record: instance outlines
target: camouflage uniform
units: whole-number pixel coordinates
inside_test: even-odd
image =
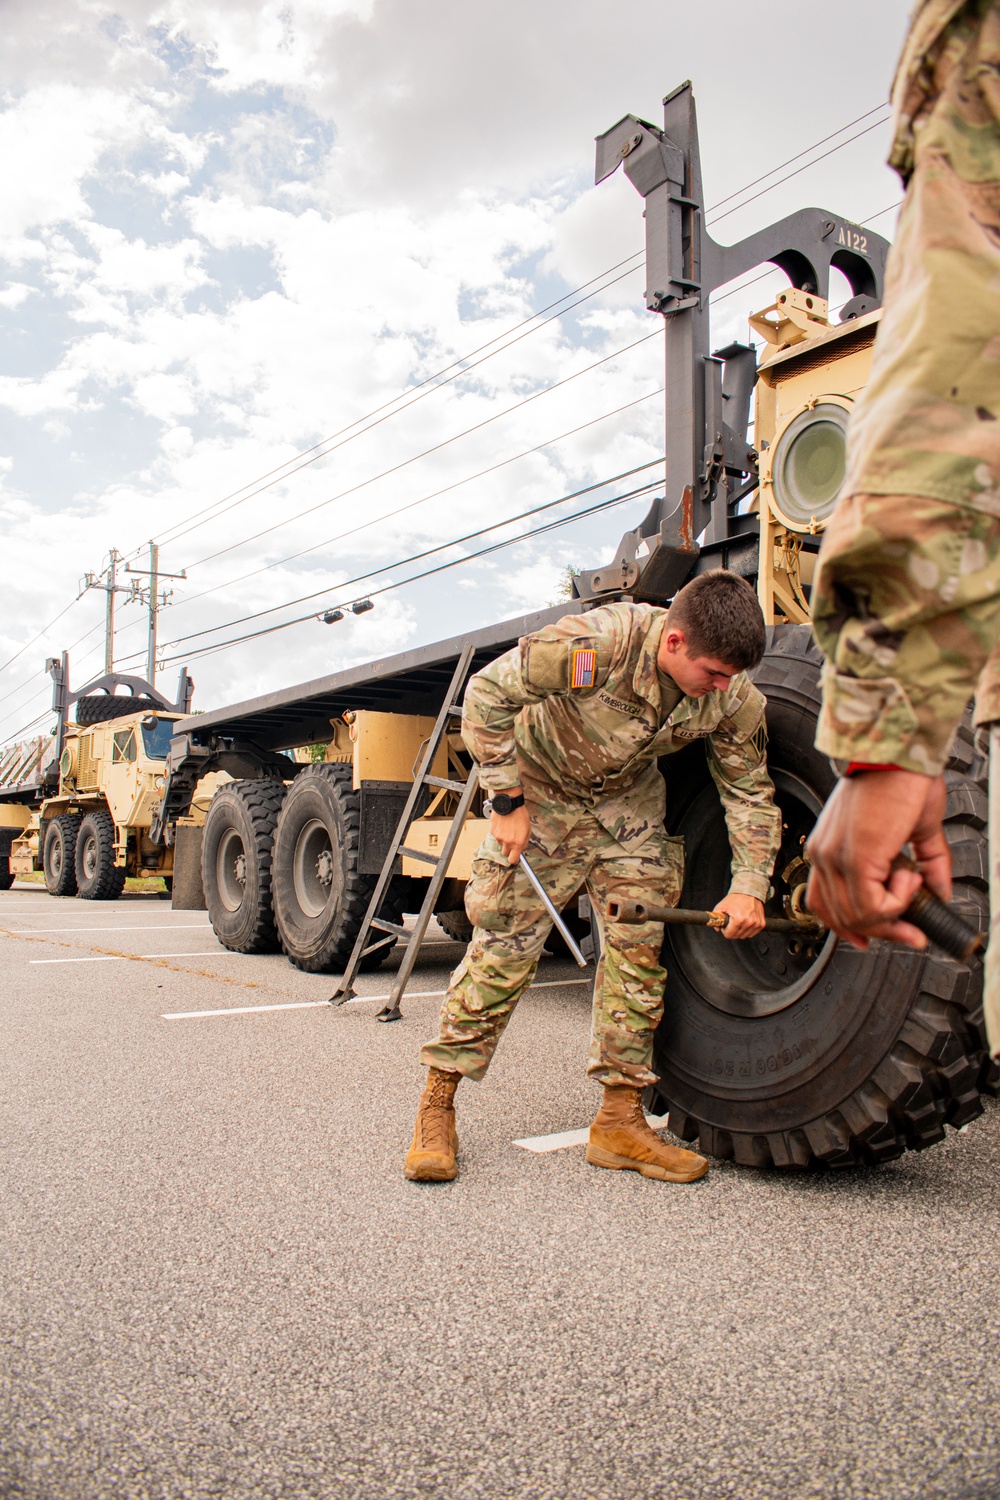
[[[763,696],[741,672],[725,692],[714,691],[699,699],[687,698],[656,664],[666,610],[617,602],[581,616],[569,616],[529,637],[470,680],[464,701],[463,734],[487,791],[522,786],[531,817],[532,837],[526,852],[533,869],[558,908],[585,884],[600,924],[603,950],[595,985],[593,1038],[588,1072],[603,1082],[641,1087],[651,1083],[652,1034],[661,1016],[665,972],[659,961],[663,924],[628,926],[600,922],[611,895],[677,905],[683,881],[683,842],[664,833],[665,786],[655,761],[701,738],[707,742],[710,769],[723,802],[733,854],[731,890],[766,900],[781,822],[767,770]],[[442,1007],[438,1038],[421,1050],[422,1063],[481,1078],[518,999],[532,978],[551,923],[519,865],[511,866],[491,834],[478,852],[465,901],[475,931]]]
[[[916,8],[894,86],[895,132],[891,160],[908,187],[887,271],[885,307],[874,355],[872,378],[851,416],[846,483],[823,542],[813,598],[815,632],[827,658],[818,746],[837,759],[896,764],[931,776],[941,772],[956,724],[982,675],[977,717],[981,723],[1000,717],[1000,342],[1000,4],[995,0],[927,0]],[[987,1018],[993,1049],[1000,1051],[1000,942],[993,941],[987,972]]]

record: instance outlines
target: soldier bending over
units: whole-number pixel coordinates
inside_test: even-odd
[[[653,1033],[661,1017],[666,973],[660,962],[663,924],[617,925],[602,919],[610,897],[678,904],[683,882],[683,847],[664,830],[665,788],[656,760],[704,738],[711,772],[723,803],[733,854],[731,888],[716,909],[728,913],[727,939],[750,939],[762,929],[772,867],[780,839],[780,818],[767,769],[763,697],[745,675],[764,655],[765,627],[755,593],[740,576],[720,570],[700,575],[679,592],[670,609],[618,602],[560,621],[522,640],[469,682],[464,701],[463,736],[494,804],[489,832],[474,861],[465,904],[475,932],[442,1006],[438,1037],[420,1052],[429,1072],[404,1173],[414,1181],[446,1181],[457,1176],[454,1094],[461,1077],[482,1078],[518,999],[532,980],[551,923],[518,862],[523,851],[558,909],[585,885],[601,931],[602,953],[596,975],[589,1073],[604,1085],[604,1102],[591,1128],[587,1159],[592,1165],[634,1169],[648,1177],[687,1183],[705,1174],[709,1163],[695,1153],[666,1146],[644,1121],[640,1092],[658,1079],[651,1069]]]

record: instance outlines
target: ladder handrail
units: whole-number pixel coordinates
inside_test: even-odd
[[[330,998],[330,1004],[342,1004],[354,996],[354,982],[367,949],[367,944],[393,874],[396,861],[414,817],[419,798],[425,787],[450,718],[460,711],[460,700],[475,649],[471,643],[464,647],[432,730],[425,744],[423,754],[340,983]],[[400,969],[403,981],[394,985],[392,1005],[396,1013],[391,1016],[380,1015],[380,1019],[395,1019],[399,1017],[398,1000],[407,981],[442,884],[447,875],[447,868],[478,781],[478,770],[474,767],[461,798],[441,855],[436,864]],[[413,957],[407,961],[412,949]]]

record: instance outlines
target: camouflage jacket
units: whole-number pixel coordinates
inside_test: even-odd
[[[899,764],[909,770],[936,776],[945,765],[954,729],[984,667],[976,716],[987,721],[1000,716],[1000,309],[1000,0],[924,0],[914,14],[893,89],[898,131],[892,160],[909,184],[887,270],[885,302],[869,383],[856,399],[848,431],[846,475],[837,508],[827,524],[811,596],[814,631],[827,660],[817,745],[835,760]]]
[[[534,836],[550,854],[585,812],[592,811],[627,853],[638,851],[665,816],[665,786],[655,761],[698,739],[706,740],[710,770],[723,802],[732,849],[732,890],[765,899],[780,838],[780,819],[767,769],[763,696],[741,672],[725,692],[714,691],[699,699],[686,697],[658,668],[656,659],[666,610],[616,602],[583,615],[568,616],[528,637],[470,680],[464,700],[463,735],[487,789],[498,790],[520,784],[530,805]]]
[[[982,0],[918,0],[912,13],[909,28],[892,87],[893,123],[893,141],[889,162],[907,184],[914,168],[915,125],[936,96],[934,73],[942,51],[949,45],[962,45],[965,38],[956,38],[956,33],[962,33],[975,24],[982,9]]]

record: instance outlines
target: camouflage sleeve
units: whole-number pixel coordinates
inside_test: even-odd
[[[893,764],[927,775],[940,774],[948,755],[951,738],[1000,631],[1000,519],[981,509],[907,495],[857,495],[839,504],[825,535],[813,591],[814,632],[826,658],[817,746],[835,760]]]
[[[588,696],[606,681],[617,652],[624,648],[619,620],[609,609],[597,609],[584,616],[568,616],[533,634],[521,638],[518,644],[469,680],[463,704],[462,734],[467,746],[480,768],[480,781],[487,790],[498,791],[518,783],[514,726],[522,709],[554,695]]]
[[[887,268],[885,301],[868,384],[855,401],[848,431],[847,472],[838,505],[827,526],[811,597],[815,635],[826,657],[818,746],[836,760],[898,765],[933,776],[943,768],[953,733],[1000,628],[1000,218],[1000,4],[920,0],[893,93],[901,134],[894,162],[910,180]]]
[[[781,836],[781,816],[774,800],[774,788],[767,769],[766,753],[767,737],[764,714],[765,700],[760,691],[744,678],[735,680],[734,689],[740,701],[708,738],[709,766],[723,804],[732,852],[731,892],[753,896],[762,901],[768,897],[773,867]]]

